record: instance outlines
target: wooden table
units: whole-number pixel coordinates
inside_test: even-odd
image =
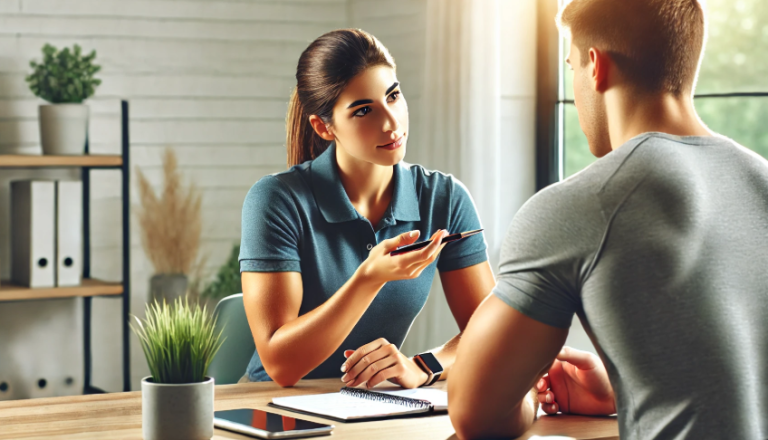
[[[104,440],[127,439],[142,439],[141,422],[141,392],[94,395],[34,399],[0,402],[0,439],[94,439]],[[359,423],[329,422],[336,426],[332,436],[317,438],[374,440],[379,439],[455,439],[454,431],[447,414],[433,416]],[[289,412],[267,407],[272,397],[339,391],[341,382],[335,379],[301,381],[296,387],[285,389],[280,388],[272,382],[216,386],[215,409],[255,408],[264,409],[287,415],[296,415]],[[580,439],[618,440],[618,429],[616,419],[610,417],[602,418],[558,415],[541,417],[521,439],[526,439],[533,435],[565,435]],[[213,438],[219,440],[249,440],[253,438],[217,429]],[[320,418],[298,415],[305,418],[322,423],[330,423]],[[445,388],[445,382],[438,382],[436,388]]]

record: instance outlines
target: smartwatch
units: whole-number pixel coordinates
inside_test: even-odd
[[[430,352],[426,352],[414,356],[414,360],[425,373],[427,373],[428,377],[427,381],[421,386],[429,386],[438,381],[443,371],[443,367],[434,355]]]

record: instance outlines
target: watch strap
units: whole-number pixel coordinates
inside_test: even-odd
[[[442,369],[436,373],[432,371],[425,361],[421,358],[423,354],[419,354],[413,357],[417,365],[429,376],[424,384],[420,385],[420,387],[426,386],[430,386],[440,379],[442,373]]]
[[[442,372],[435,374],[432,375],[432,379],[427,381],[429,382],[421,386],[430,386],[432,385],[439,380],[442,374]]]

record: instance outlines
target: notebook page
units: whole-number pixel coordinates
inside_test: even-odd
[[[408,389],[403,389],[398,387],[393,389],[373,389],[372,391],[409,398],[429,401],[433,406],[435,411],[445,411],[448,407],[447,393],[442,390],[426,388]]]
[[[324,415],[344,420],[349,420],[359,418],[382,417],[393,415],[413,414],[428,411],[424,409],[415,409],[391,403],[373,401],[336,393],[283,397],[273,398],[272,403],[283,407],[320,415]]]

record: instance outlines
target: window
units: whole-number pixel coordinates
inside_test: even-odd
[[[694,100],[695,106],[702,120],[714,131],[724,135],[768,158],[768,68],[768,2],[764,0],[707,0],[708,37]],[[550,176],[550,181],[561,180],[583,169],[595,160],[589,150],[586,138],[579,127],[577,111],[573,103],[571,80],[572,76],[564,61],[568,49],[566,41],[561,41],[559,63],[559,90],[557,107],[557,153],[553,159],[557,162],[552,168],[558,171],[558,176]]]

